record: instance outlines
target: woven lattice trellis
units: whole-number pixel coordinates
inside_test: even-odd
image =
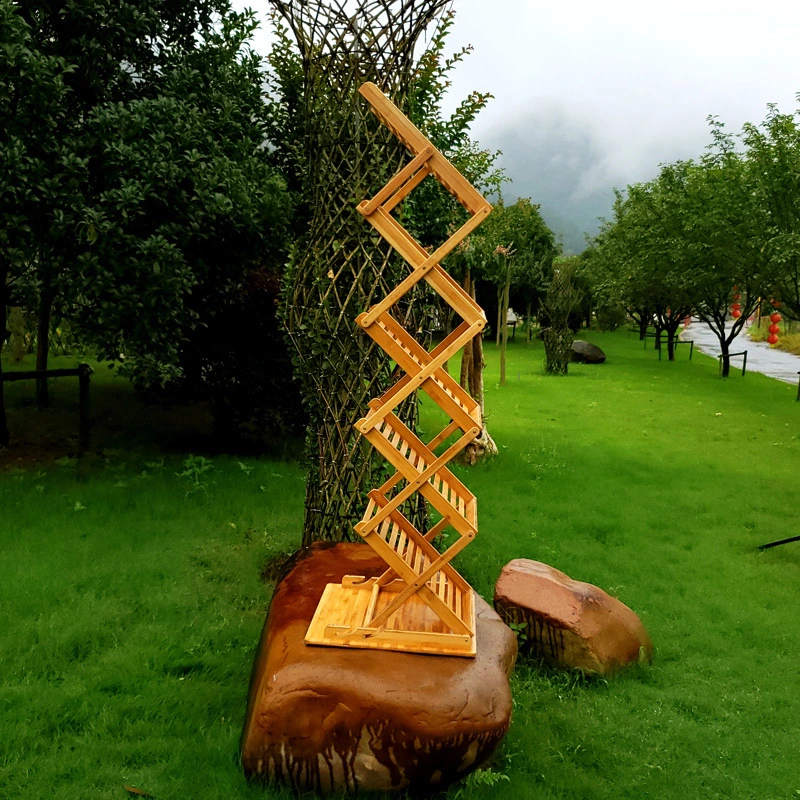
[[[541,329],[545,351],[545,372],[552,374],[567,374],[574,336],[569,326],[569,316],[576,304],[579,294],[573,285],[573,272],[571,267],[564,265],[555,267],[545,300],[543,310],[548,323]]]
[[[402,161],[404,148],[357,100],[357,87],[369,79],[403,107],[414,65],[414,49],[424,30],[447,4],[447,0],[272,0],[295,36],[304,69],[305,192],[311,215],[308,232],[301,242],[287,274],[285,325],[296,351],[298,369],[310,414],[311,460],[306,499],[304,544],[316,539],[346,539],[366,500],[366,492],[385,476],[385,467],[352,427],[369,398],[380,394],[391,382],[392,370],[388,357],[366,336],[352,336],[355,317],[377,297],[384,295],[403,270],[391,248],[367,230],[356,210],[357,199],[375,192]],[[416,406],[413,396],[400,411],[400,417],[413,426]],[[413,296],[403,302],[404,323],[413,326]],[[409,514],[425,513],[420,505]]]

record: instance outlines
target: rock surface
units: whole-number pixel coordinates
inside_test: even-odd
[[[524,625],[522,651],[556,666],[580,670],[586,673],[606,675],[629,664],[652,659],[653,644],[639,618],[631,609],[596,586],[571,579],[566,574],[543,563],[526,559],[517,559],[508,563],[503,569],[495,587],[494,606],[504,620],[515,625]]]
[[[597,346],[583,340],[574,340],[572,344],[572,349],[571,360],[574,362],[593,364],[605,363],[606,358],[605,353]]]
[[[384,571],[385,565],[366,544],[316,544],[277,586],[261,639],[251,679],[246,718],[241,741],[242,766],[249,777],[279,780],[299,790],[333,791],[384,790],[408,787],[421,790],[448,784],[479,766],[495,749],[510,725],[511,697],[508,681],[516,656],[516,637],[487,603],[477,597],[477,657],[445,657],[365,649],[307,646],[304,636],[326,583],[340,581],[345,574],[375,576]]]

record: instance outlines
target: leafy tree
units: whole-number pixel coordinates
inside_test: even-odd
[[[800,320],[800,110],[790,114],[781,114],[775,105],[770,105],[765,120],[758,126],[748,123],[743,127],[742,139],[746,147],[746,163],[756,200],[765,213],[765,227],[763,233],[766,279],[769,294],[782,303],[782,309],[787,316]]]
[[[766,286],[765,262],[762,243],[765,227],[764,208],[757,202],[744,158],[734,150],[731,138],[726,135],[719,124],[712,122],[713,145],[697,164],[677,164],[674,192],[677,207],[674,217],[680,220],[684,236],[681,256],[685,263],[688,290],[693,296],[697,316],[709,325],[720,341],[723,376],[728,376],[730,344],[743,328],[747,319],[755,310]],[[729,321],[728,316],[734,293],[739,294],[742,315]]]
[[[505,383],[505,352],[507,340],[507,315],[512,287],[525,297],[528,319],[552,274],[553,260],[557,253],[554,236],[541,217],[538,205],[533,204],[529,198],[521,198],[511,205],[498,203],[489,219],[483,224],[475,236],[484,264],[484,276],[494,283],[497,291],[497,343],[500,348],[501,368],[501,384]]]
[[[5,134],[0,140],[0,158],[3,168],[0,178],[0,349],[6,338],[6,314],[13,297],[18,300],[23,292],[22,283],[36,261],[42,231],[38,221],[53,200],[68,193],[75,162],[69,159],[56,133],[64,121],[66,88],[65,79],[70,69],[63,58],[44,54],[35,48],[29,27],[18,13],[17,5],[9,0],[0,0],[0,117]],[[9,436],[3,399],[3,384],[0,379],[0,447],[8,444]],[[53,168],[57,165],[64,165],[59,172]]]
[[[591,296],[592,310],[595,323],[601,331],[615,330],[626,322],[628,316],[621,284],[614,269],[616,262],[609,255],[610,247],[607,246],[607,229],[599,232],[581,255],[580,273],[587,292]],[[611,225],[606,222],[603,227]]]
[[[646,327],[652,320],[656,329],[656,347],[661,348],[661,332],[667,332],[667,347],[670,360],[674,359],[674,345],[678,328],[683,319],[691,313],[693,304],[686,279],[684,264],[677,257],[684,242],[685,233],[680,230],[681,218],[675,206],[675,167],[665,166],[655,181],[629,186],[625,195],[618,194],[614,207],[614,223],[606,226],[598,240],[602,242],[600,251],[608,269],[615,277],[617,297],[625,303],[631,315]]]
[[[697,161],[683,161],[663,166],[658,177],[650,183],[628,187],[626,198],[618,194],[613,222],[606,225],[597,241],[598,258],[617,277],[619,290],[629,308],[639,308],[641,322],[645,311],[656,319],[658,330],[667,330],[670,346],[681,319],[691,310],[715,332],[721,345],[723,375],[728,375],[730,345],[756,307],[770,280],[763,245],[768,218],[754,185],[752,165],[735,149],[733,140],[716,120],[711,121],[712,143],[705,154]],[[741,316],[729,320],[729,308],[734,299],[741,304]]]
[[[260,94],[261,63],[246,45],[254,26],[252,14],[232,14],[226,0],[196,0],[178,7],[162,0],[108,5],[98,1],[79,4],[32,2],[21,10],[8,6],[16,26],[25,31],[28,52],[61,66],[63,89],[52,103],[27,103],[35,120],[55,120],[20,128],[19,139],[27,152],[47,154],[26,190],[36,202],[18,206],[19,229],[30,232],[17,284],[39,301],[39,368],[46,367],[50,313],[54,307],[72,319],[74,329],[106,357],[126,356],[125,369],[142,385],[162,384],[182,373],[202,374],[204,366],[196,338],[198,329],[210,326],[217,311],[237,301],[249,271],[279,265],[290,208],[283,182],[270,165],[265,143],[267,109]],[[22,76],[15,76],[14,98],[21,96]],[[14,177],[17,190],[26,183]]]
[[[175,54],[189,51],[195,46],[196,34],[210,31],[215,12],[228,10],[227,0],[194,0],[177,6],[162,0],[126,1],[109,4],[101,0],[87,0],[77,3],[54,0],[30,0],[14,9],[28,26],[30,49],[44,57],[58,58],[69,67],[63,78],[67,90],[62,96],[58,123],[49,134],[60,143],[61,156],[41,178],[58,188],[28,221],[35,234],[36,256],[29,259],[28,286],[36,291],[39,307],[37,367],[44,370],[47,364],[50,318],[54,306],[70,294],[77,262],[86,245],[86,238],[75,234],[81,224],[84,205],[91,204],[94,189],[85,138],[86,124],[94,110],[103,105],[156,95],[164,71]],[[40,406],[47,404],[47,383],[41,380],[36,390]],[[31,133],[27,141],[34,146]]]
[[[443,110],[445,96],[451,85],[450,74],[472,51],[472,46],[466,46],[449,56],[444,55],[448,37],[454,23],[455,15],[452,11],[443,15],[432,36],[429,44],[416,63],[409,85],[408,116],[442,154],[478,189],[489,196],[498,195],[507,176],[496,164],[500,153],[484,149],[470,137],[471,126],[493,97],[490,93],[474,91],[461,101],[455,111],[447,117]],[[453,196],[433,178],[426,178],[402,206],[402,222],[424,247],[437,247],[468,218],[466,212]]]
[[[260,63],[251,51],[239,57],[252,29],[233,17],[165,72],[158,96],[102,106],[91,113],[85,138],[90,153],[95,192],[83,215],[89,246],[81,256],[73,294],[78,330],[107,359],[126,355],[125,369],[141,385],[163,384],[180,376],[196,383],[203,371],[205,359],[193,332],[211,325],[217,335],[225,335],[213,322],[214,316],[235,302],[248,271],[279,267],[291,208],[281,178],[268,163],[263,144],[265,110],[259,92]]]

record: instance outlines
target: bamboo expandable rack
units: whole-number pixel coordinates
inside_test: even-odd
[[[359,203],[358,210],[410,265],[412,272],[380,301],[358,317],[357,322],[405,373],[384,395],[370,401],[368,413],[355,426],[397,471],[380,487],[371,491],[363,519],[354,528],[387,564],[387,570],[377,578],[346,576],[340,584],[327,584],[305,638],[309,644],[397,650],[445,655],[476,655],[474,591],[450,562],[477,534],[477,500],[445,465],[482,431],[481,408],[446,371],[444,363],[486,326],[484,311],[438,264],[489,215],[492,207],[375,85],[367,82],[358,89],[382,123],[388,127],[412,153],[412,160],[371,199]],[[429,174],[439,181],[469,211],[469,220],[430,255],[394,218],[390,212]],[[429,353],[389,313],[396,302],[423,278],[464,321]],[[393,413],[397,405],[420,388],[451,418],[449,424],[426,445]],[[426,532],[419,531],[401,511],[402,504],[418,491],[442,518]],[[456,531],[457,539],[441,553],[433,544],[448,527]],[[456,437],[439,456],[434,450]]]

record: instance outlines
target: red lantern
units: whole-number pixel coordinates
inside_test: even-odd
[[[734,285],[733,287],[733,291],[736,292],[738,291],[738,285]]]
[[[736,302],[732,304],[732,310],[735,311],[740,311],[741,309],[741,304],[737,302]]]
[[[733,294],[733,300],[735,301],[739,301],[741,298],[741,294],[737,292]]]
[[[780,328],[778,324],[774,323],[770,325],[768,330],[772,334],[777,334],[780,332]]]
[[[773,299],[772,301],[771,299],[771,305],[776,309],[781,307],[781,302],[777,300]]]
[[[775,324],[781,321],[782,317],[779,313],[775,312],[770,315],[770,321],[774,324]]]
[[[772,333],[768,336],[767,340],[770,345],[775,345],[778,341],[778,337],[776,334]]]
[[[731,315],[734,319],[738,319],[741,315],[741,311],[739,310],[740,309],[734,308]]]

